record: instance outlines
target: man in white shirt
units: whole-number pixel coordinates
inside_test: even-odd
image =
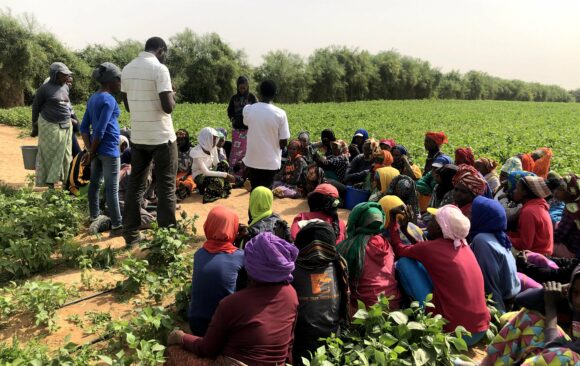
[[[175,180],[178,164],[177,144],[171,116],[175,106],[174,93],[168,68],[163,64],[167,51],[167,46],[163,39],[155,36],[146,41],[144,53],[142,52],[123,69],[121,79],[124,105],[131,118],[131,161],[132,169],[125,202],[124,223],[123,235],[128,246],[135,244],[141,239],[139,228],[141,224],[140,208],[142,203],[148,174],[152,161],[156,180],[156,188],[158,200],[157,220],[160,227],[176,226],[175,209],[176,204],[175,193]]]
[[[253,189],[259,186],[271,188],[275,175],[281,167],[281,151],[286,147],[290,134],[286,112],[271,104],[276,94],[276,84],[270,80],[265,80],[260,85],[259,90],[261,95],[260,102],[244,107],[243,112],[243,123],[248,126],[247,143],[247,150],[243,161],[247,169],[247,175]]]

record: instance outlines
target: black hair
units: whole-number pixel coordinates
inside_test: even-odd
[[[156,51],[160,49],[162,49],[167,50],[167,46],[165,41],[162,38],[158,37],[150,37],[146,42],[145,47],[145,51]]]
[[[307,200],[309,206],[310,212],[321,212],[331,217],[333,221],[332,226],[337,237],[340,235],[340,229],[338,213],[338,208],[335,204],[336,198],[323,194],[319,192],[313,192],[308,195]]]
[[[260,89],[260,93],[262,97],[271,99],[275,97],[277,92],[277,88],[275,82],[272,80],[265,80],[261,82],[259,89]]]

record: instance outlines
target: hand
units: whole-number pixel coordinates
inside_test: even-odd
[[[248,226],[241,224],[239,224],[239,226],[236,240],[244,238],[250,235],[249,234]]]
[[[184,332],[180,330],[173,330],[169,335],[167,340],[167,344],[168,346],[173,345],[182,345],[183,343],[183,338]]]
[[[401,222],[404,223],[405,221],[408,222],[408,219],[406,217],[406,208],[404,205],[400,205],[391,209],[389,213],[390,217],[390,223],[393,224],[397,222],[397,218],[400,214],[401,216]],[[406,224],[405,226],[401,225],[401,226],[406,227]]]
[[[548,312],[548,308],[555,309],[558,301],[562,298],[564,293],[564,289],[563,285],[558,282],[552,281],[544,283],[543,287],[544,289],[544,299],[546,310]]]
[[[33,126],[30,136],[33,137],[37,137],[38,135],[38,127],[33,125]]]
[[[236,181],[236,177],[234,175],[228,174],[226,178],[226,180],[230,183],[235,183]]]

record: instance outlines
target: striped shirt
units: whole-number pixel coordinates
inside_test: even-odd
[[[153,53],[141,52],[138,57],[125,66],[122,72],[122,84],[121,91],[126,93],[130,111],[131,121],[131,141],[136,144],[159,145],[176,141],[171,115],[163,111],[159,95],[161,92],[173,91],[170,75],[166,66],[160,63]]]

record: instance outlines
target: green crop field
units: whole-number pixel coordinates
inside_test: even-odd
[[[422,163],[425,155],[422,145],[424,132],[428,130],[444,130],[449,137],[449,145],[444,147],[444,151],[451,154],[456,147],[471,146],[477,156],[492,157],[502,162],[509,157],[521,152],[529,152],[538,147],[547,146],[554,150],[553,169],[562,173],[570,171],[580,172],[579,148],[580,124],[580,103],[556,103],[476,101],[410,100],[406,101],[381,101],[342,103],[280,105],[286,110],[293,136],[302,130],[310,131],[314,139],[324,128],[333,128],[338,138],[349,140],[356,129],[365,127],[374,138],[392,138],[408,147],[415,160]],[[175,128],[186,128],[194,138],[198,130],[204,126],[229,127],[224,104],[179,104],[173,115]],[[25,127],[30,124],[30,108],[17,108],[9,110],[0,110],[0,123]],[[128,125],[128,113],[122,113],[121,124]],[[83,105],[76,107],[78,115],[82,117]]]

